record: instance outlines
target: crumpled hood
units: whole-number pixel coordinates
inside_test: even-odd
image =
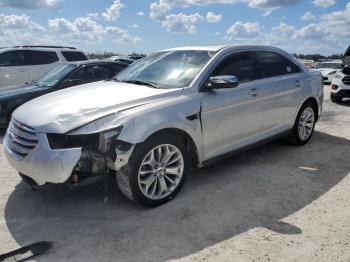
[[[13,116],[17,121],[34,129],[38,132],[51,133],[64,133],[107,115],[133,107],[178,96],[182,94],[183,89],[156,89],[151,87],[110,81],[102,81],[74,87],[48,94],[35,99],[26,103],[20,107],[14,112]]]

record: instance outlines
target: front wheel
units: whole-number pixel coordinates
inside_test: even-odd
[[[117,172],[117,183],[120,190],[125,196],[131,200],[140,202],[145,205],[154,206],[160,205],[172,199],[178,192],[182,186],[189,171],[189,163],[185,147],[181,138],[173,135],[164,135],[162,134],[151,137],[143,143],[135,147],[134,151],[127,165]]]
[[[292,131],[285,139],[288,143],[295,145],[303,145],[307,143],[311,138],[313,134],[316,121],[316,109],[314,104],[310,102],[306,102],[301,108],[298,114]]]

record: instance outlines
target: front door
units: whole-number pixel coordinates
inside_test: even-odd
[[[254,55],[249,52],[243,52],[230,55],[222,60],[210,76],[227,75],[235,75],[239,82],[238,86],[234,88],[222,89],[217,89],[201,92],[202,119],[203,137],[203,144],[205,152],[205,159],[209,159],[247,145],[256,141],[257,137],[260,132],[262,123],[262,117],[261,106],[259,95],[259,89],[256,85],[254,80],[257,78],[256,73],[256,64]]]

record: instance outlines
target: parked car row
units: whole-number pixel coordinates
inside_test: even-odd
[[[17,46],[10,48],[6,48],[0,49],[0,89],[6,87],[19,85],[29,83],[36,80],[58,65],[76,61],[81,61],[88,60],[84,53],[75,49],[74,47],[52,46]]]
[[[28,101],[37,97],[59,90],[70,87],[97,81],[110,79],[129,65],[121,62],[105,61],[95,61],[87,60],[89,61],[72,62],[59,65],[47,73],[36,81],[33,81],[29,84],[22,85],[0,89],[0,127],[6,127],[11,119],[12,112],[18,107]]]
[[[128,199],[138,201],[146,205],[160,205],[172,199],[180,190],[191,168],[198,168],[208,165],[233,153],[275,138],[282,137],[288,142],[295,145],[304,145],[311,139],[316,123],[322,111],[323,93],[323,79],[320,72],[308,70],[300,61],[281,49],[262,46],[203,46],[170,49],[157,52],[134,63],[109,80],[65,88],[65,85],[79,84],[86,80],[108,78],[115,73],[111,68],[121,64],[111,64],[109,69],[98,69],[104,66],[93,62],[66,64],[55,69],[27,88],[51,90],[45,86],[53,86],[52,92],[25,103],[14,111],[3,142],[5,155],[10,165],[18,171],[24,181],[36,185],[68,183],[78,184],[85,179],[100,176],[114,176],[120,190]]]

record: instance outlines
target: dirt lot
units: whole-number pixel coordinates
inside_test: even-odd
[[[196,172],[188,179],[182,191],[174,201],[157,208],[149,209],[127,201],[117,190],[105,204],[102,183],[81,188],[79,192],[72,192],[64,186],[48,186],[36,192],[28,190],[0,153],[0,253],[40,240],[54,241],[54,248],[47,254],[37,258],[38,261],[199,261],[350,261],[350,101],[337,105],[329,101],[328,87],[325,88],[324,114],[310,143],[304,147],[292,147],[278,141],[240,155]]]

